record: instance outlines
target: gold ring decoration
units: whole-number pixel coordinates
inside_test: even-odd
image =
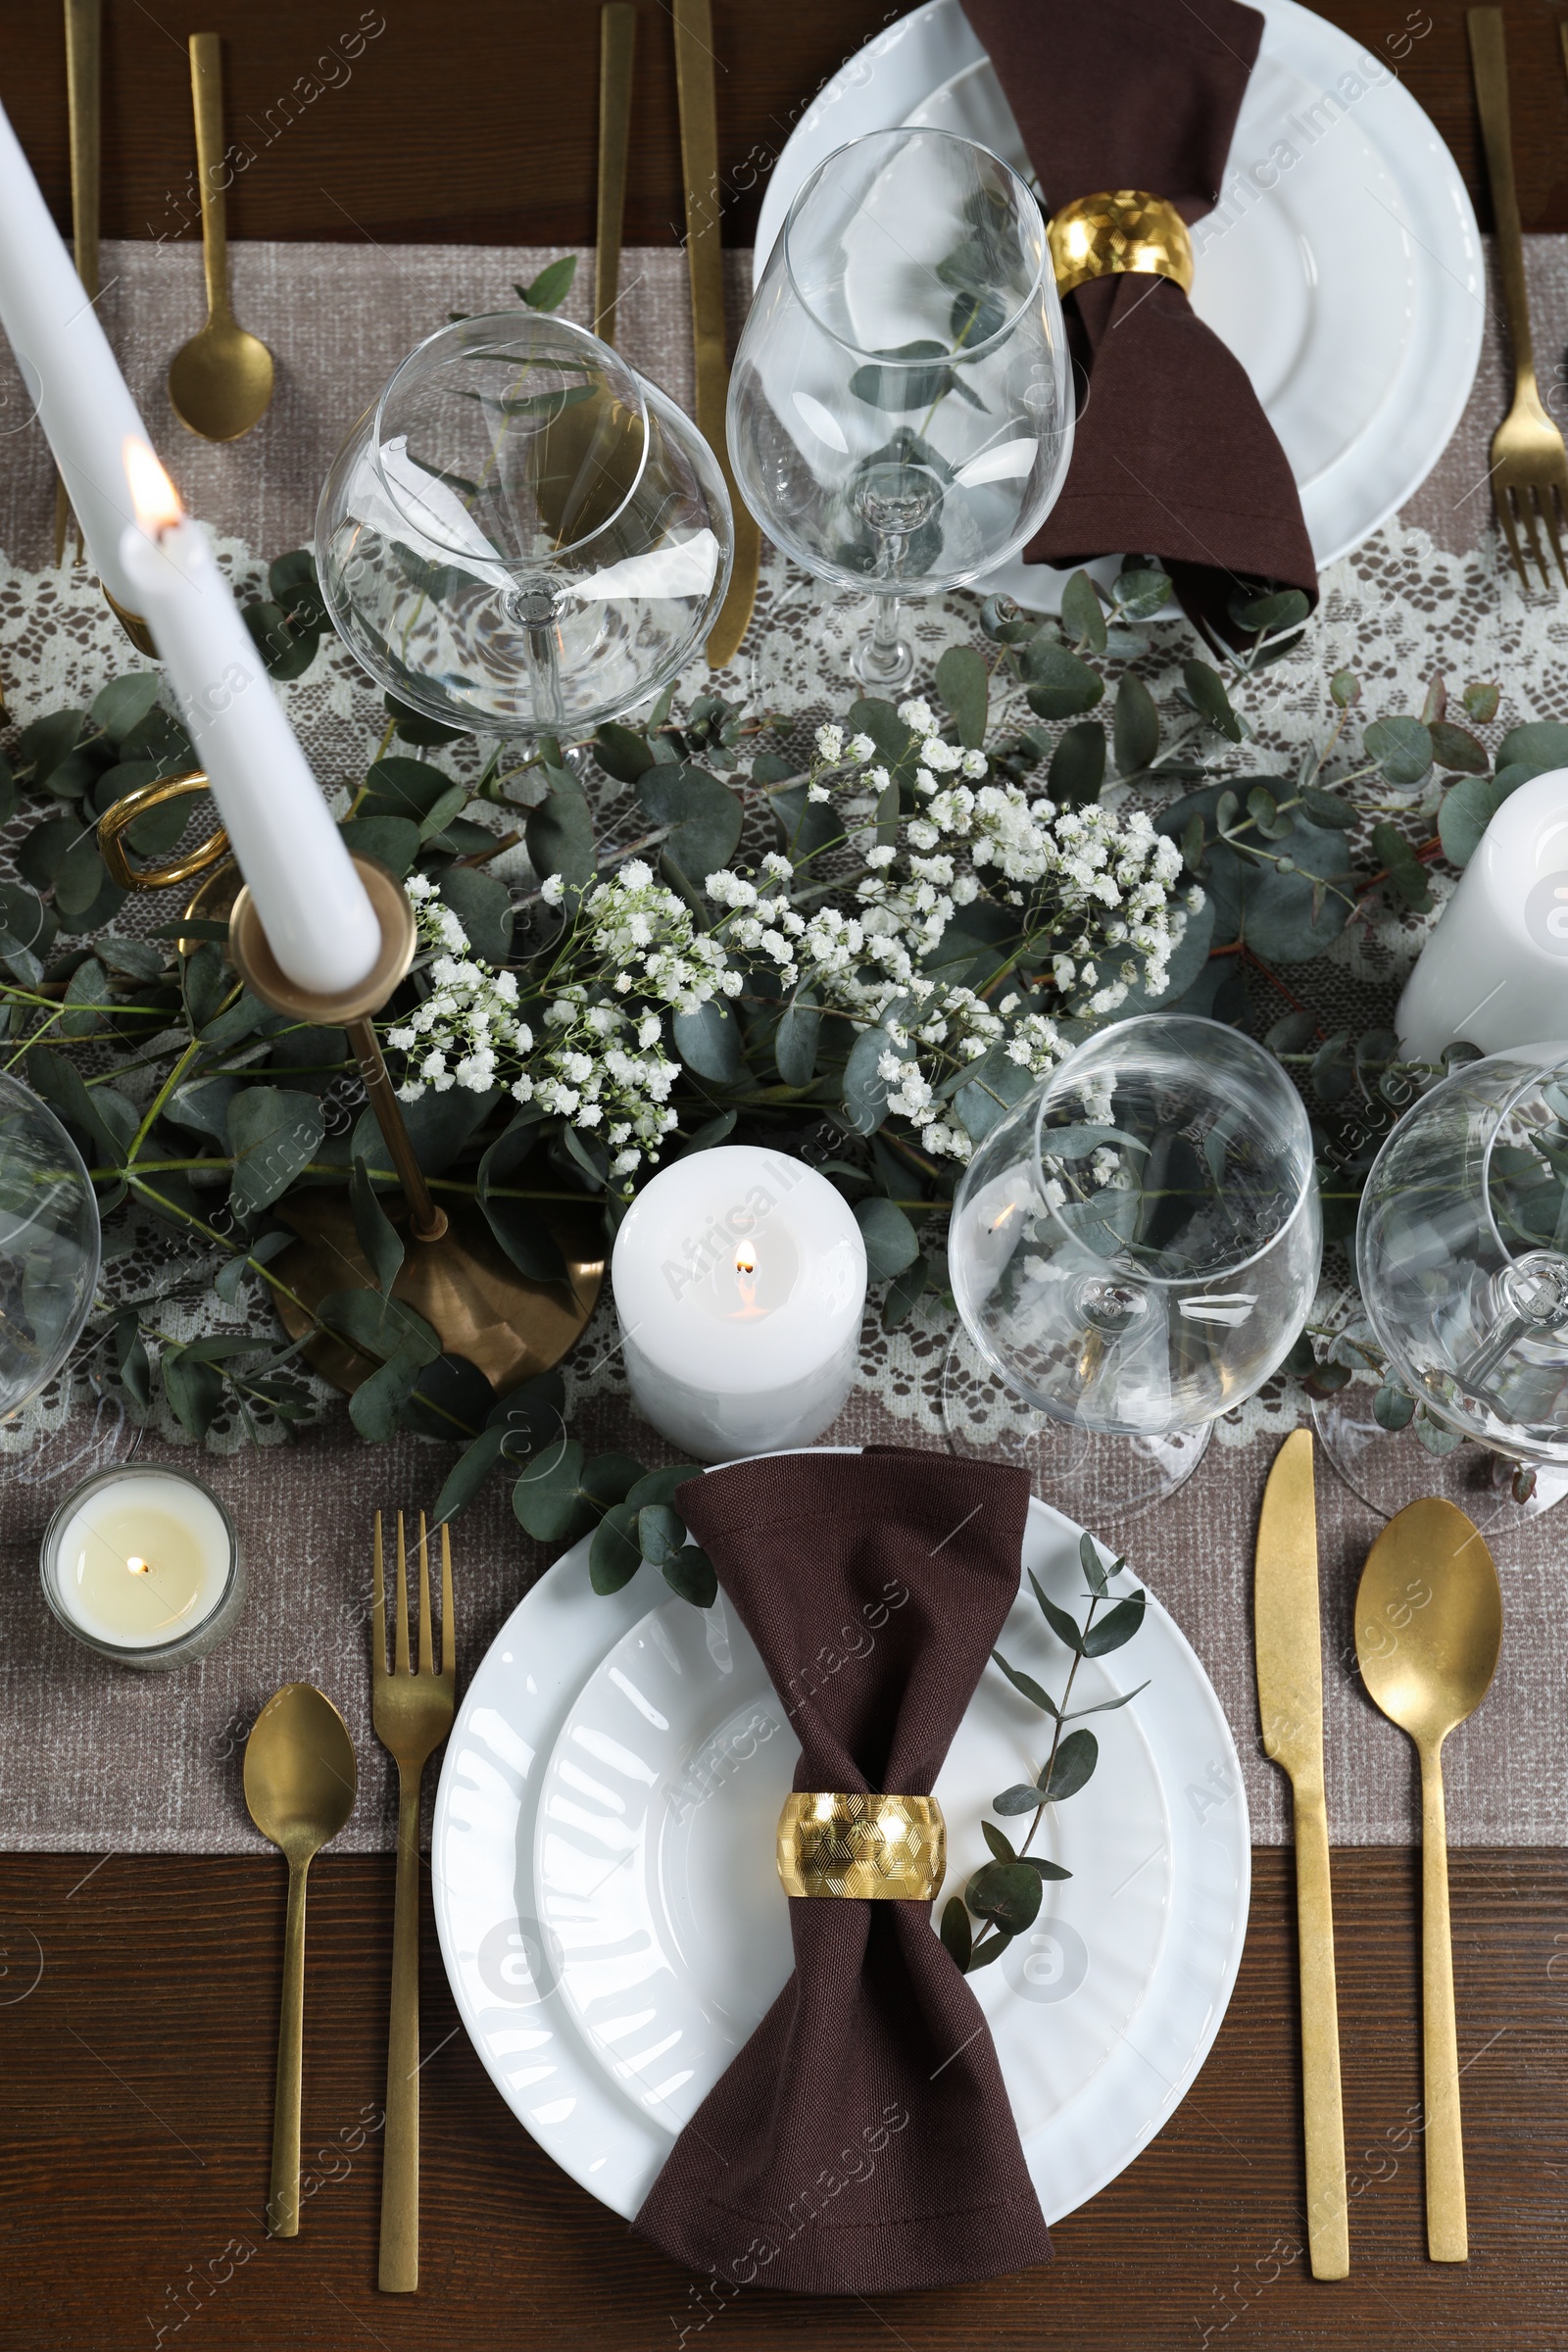
[[[1194,253],[1187,225],[1171,203],[1145,191],[1127,189],[1085,195],[1061,207],[1048,223],[1048,240],[1058,291],[1062,298],[1093,278],[1121,273],[1156,274],[1169,278],[1190,295],[1194,281]]]
[[[785,1799],[777,1831],[777,1870],[787,1895],[932,1901],[941,1886],[946,1868],[946,1825],[940,1806],[933,1797],[835,1792],[794,1792]]]
[[[210,789],[206,771],[197,769],[151,781],[118,799],[97,822],[98,847],[113,880],[121,889],[149,890],[179,885],[229,855],[228,837],[220,827],[188,856],[166,867],[133,868],[122,837],[140,816],[171,801]]]
[[[105,587],[103,591],[106,604],[121,623],[127,637],[135,649],[146,657],[156,660],[161,658],[145,617],[133,612],[119,603]]]

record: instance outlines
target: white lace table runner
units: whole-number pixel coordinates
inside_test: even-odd
[[[391,1846],[396,1797],[369,1731],[365,1641],[370,1511],[433,1496],[449,1455],[413,1440],[365,1447],[329,1396],[287,1464],[220,1421],[203,1467],[233,1509],[251,1556],[251,1595],[241,1632],[214,1657],[171,1680],[114,1673],[74,1646],[45,1614],[36,1586],[36,1537],[70,1475],[68,1396],[57,1388],[0,1446],[0,1845],[95,1851],[241,1850],[254,1842],[239,1796],[238,1741],[256,1707],[280,1682],[306,1675],[342,1704],[362,1754],[362,1798],[343,1844]],[[278,358],[277,398],[254,434],[225,449],[196,442],[174,420],[163,384],[169,357],[202,315],[197,250],[125,243],[105,248],[103,317],[152,431],[192,508],[214,526],[237,586],[258,587],[267,560],[310,539],[318,483],[348,428],[407,351],[454,311],[506,307],[552,250],[242,244],[234,249],[235,308]],[[1362,677],[1365,717],[1417,708],[1430,673],[1502,682],[1497,728],[1568,711],[1568,598],[1526,597],[1496,560],[1485,467],[1489,434],[1505,402],[1503,361],[1490,323],[1478,388],[1451,448],[1412,505],[1325,578],[1321,612],[1295,657],[1270,672],[1267,740],[1278,749],[1321,727],[1328,676],[1343,665]],[[1276,1842],[1289,1833],[1279,1778],[1258,1753],[1250,1655],[1250,1556],[1260,1484],[1294,1403],[1276,1388],[1229,1418],[1191,1488],[1134,1531],[1133,1558],[1184,1626],[1214,1680],[1238,1740],[1255,1838]],[[1558,1604],[1556,1517],[1517,1524],[1496,1545],[1509,1614],[1503,1663],[1483,1716],[1448,1747],[1450,1832],[1461,1842],[1568,1841],[1568,1616]],[[108,676],[137,664],[85,572],[52,568],[53,471],[7,357],[0,365],[0,678],[15,719],[90,698]],[[1377,1523],[1325,1476],[1322,1506],[1332,1834],[1343,1842],[1413,1842],[1419,1818],[1408,1749],[1360,1693],[1348,1644],[1353,1580]],[[852,612],[767,552],[753,629],[724,686],[734,699],[823,717],[847,704]],[[868,1313],[858,1393],[832,1438],[940,1444],[939,1371],[948,1334],[939,1309],[927,1304],[891,1335]],[[379,698],[340,647],[326,645],[309,676],[281,691],[318,775],[337,794],[361,771],[380,730]],[[495,1482],[458,1528],[463,1653],[469,1666],[543,1562]],[[691,368],[684,258],[662,248],[625,255],[620,342],[625,356],[689,404]],[[1314,1006],[1348,1023],[1387,1012],[1426,925],[1378,914],[1311,970]],[[566,1366],[575,1434],[659,1461],[668,1454],[631,1413],[605,1305]],[[159,1297],[164,1326],[178,1337],[248,1324],[206,1293],[203,1263],[162,1233],[111,1269],[117,1298]],[[1535,238],[1529,258],[1540,346],[1548,355],[1568,345],[1568,238]],[[911,613],[923,661],[972,630],[972,600],[953,596]],[[181,1450],[180,1433],[162,1410],[143,1450]],[[587,321],[592,259],[585,256],[566,313]],[[1219,1777],[1187,1797],[1200,1810],[1237,1799]],[[122,925],[168,920],[172,904],[127,905]],[[749,256],[731,255],[731,306],[744,307]],[[496,870],[526,874],[516,850]]]

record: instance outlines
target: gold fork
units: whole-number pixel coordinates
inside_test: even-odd
[[[1515,367],[1515,399],[1492,441],[1492,481],[1498,521],[1523,586],[1531,584],[1520,543],[1522,530],[1545,590],[1553,585],[1537,527],[1538,516],[1544,525],[1561,575],[1568,586],[1560,529],[1568,488],[1568,455],[1562,433],[1543,409],[1535,375],[1521,227],[1513,172],[1503,11],[1490,6],[1467,11],[1473,73],[1495,221],[1498,266]]]
[[[425,1516],[419,1513],[419,1645],[417,1665],[411,1666],[404,1515],[397,1513],[397,1602],[394,1669],[387,1669],[381,1513],[374,1520],[371,1660],[374,1732],[399,1768],[400,1793],[378,2284],[382,2291],[413,2292],[418,2285],[418,1939],[420,1789],[424,1763],[450,1731],[455,1712],[455,1622],[449,1530],[442,1525],[442,1664],[435,1671]]]

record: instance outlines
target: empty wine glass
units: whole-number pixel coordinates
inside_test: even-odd
[[[1238,1031],[1205,1019],[1152,1014],[1127,1019],[1090,1038],[991,1130],[974,1154],[956,1194],[948,1243],[952,1284],[964,1328],[948,1351],[944,1404],[949,1440],[959,1450],[1002,1447],[1029,1465],[1041,1493],[1085,1525],[1127,1515],[1171,1493],[1197,1467],[1215,1418],[1246,1400],[1279,1368],[1302,1327],[1318,1282],[1323,1232],[1305,1106],[1277,1060]]]
[[[701,646],[727,587],[732,556],[732,514],[718,463],[693,423],[661,392],[581,326],[525,311],[463,319],[433,333],[401,366],[334,461],[318,504],[317,542],[323,594],[335,625],[373,679],[425,715],[464,730],[511,736],[585,732],[662,690]]]
[[[1025,545],[1058,497],[1072,445],[1072,387],[1062,318],[1039,205],[1022,180],[988,150],[944,132],[906,128],[868,134],[828,156],[798,192],[756,293],[732,368],[726,430],[737,485],[750,510],[776,544],[818,578],[871,591],[877,617],[857,651],[856,671],[869,685],[896,687],[912,673],[913,653],[899,631],[899,598],[972,581]]]
[[[1424,1429],[1388,1427],[1403,1407],[1379,1420],[1367,1379],[1314,1405],[1317,1427],[1336,1469],[1370,1506],[1389,1515],[1419,1494],[1445,1493],[1482,1522],[1513,1510],[1504,1464],[1534,1466],[1538,1476],[1526,1509],[1546,1508],[1568,1491],[1568,1044],[1524,1046],[1464,1065],[1424,1095],[1391,1132],[1368,1175],[1357,1219],[1356,1259],[1362,1302],[1393,1381],[1416,1399]]]

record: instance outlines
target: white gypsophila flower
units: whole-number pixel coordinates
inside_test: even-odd
[[[872,758],[876,748],[873,739],[863,732],[851,737],[847,757],[858,764],[862,764]]]
[[[932,736],[936,730],[936,724],[928,704],[921,698],[910,698],[898,707],[897,716],[913,733],[923,738]]]
[[[842,728],[836,724],[828,723],[818,727],[815,736],[816,749],[820,757],[830,764],[836,764],[842,760],[844,749],[844,737]]]

